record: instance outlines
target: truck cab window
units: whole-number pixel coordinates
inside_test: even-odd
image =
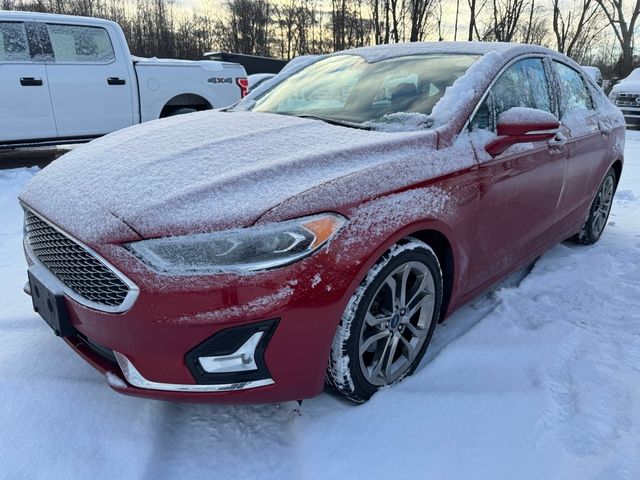
[[[103,28],[52,24],[48,24],[47,27],[51,40],[55,61],[59,63],[69,62],[76,63],[108,63],[115,60],[115,54],[107,31]]]
[[[18,22],[0,22],[0,62],[20,62],[31,61],[31,57],[28,42],[26,31],[24,23]]]

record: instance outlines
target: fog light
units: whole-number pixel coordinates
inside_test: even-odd
[[[197,384],[235,384],[243,382],[250,382],[263,381],[271,377],[265,361],[265,353],[268,345],[277,327],[278,319],[272,319],[223,329],[205,340],[190,351],[185,356],[185,363]]]
[[[264,333],[263,331],[255,333],[242,345],[234,352],[228,355],[214,356],[207,356],[199,357],[198,360],[203,370],[208,373],[221,373],[250,371],[258,369],[255,359],[255,351]]]

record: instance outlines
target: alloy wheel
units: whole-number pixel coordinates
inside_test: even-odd
[[[416,261],[410,261],[399,266],[388,275],[378,288],[367,308],[359,339],[359,357],[361,371],[369,383],[379,386],[391,384],[404,376],[410,369],[412,364],[421,350],[429,334],[435,306],[435,281],[429,268],[423,263]]]
[[[597,193],[592,218],[592,232],[595,237],[599,237],[602,233],[604,229],[611,209],[614,192],[614,181],[613,177],[609,175],[605,179]]]

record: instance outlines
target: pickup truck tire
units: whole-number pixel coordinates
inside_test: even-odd
[[[192,113],[199,111],[195,108],[189,107],[182,107],[184,108],[179,108],[167,111],[165,115],[161,116],[167,118],[168,117],[185,114]]]

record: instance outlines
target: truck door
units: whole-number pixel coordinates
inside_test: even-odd
[[[99,136],[132,125],[134,112],[132,90],[133,86],[127,66],[131,59],[124,56],[121,48],[115,48],[108,31],[103,27],[46,23],[46,27],[51,44],[53,59],[46,64],[53,107],[59,138]]]
[[[21,141],[55,139],[57,135],[47,81],[45,64],[36,60],[42,59],[39,42],[28,34],[27,24],[23,22],[11,22],[1,21],[0,26],[0,143],[9,143]]]

